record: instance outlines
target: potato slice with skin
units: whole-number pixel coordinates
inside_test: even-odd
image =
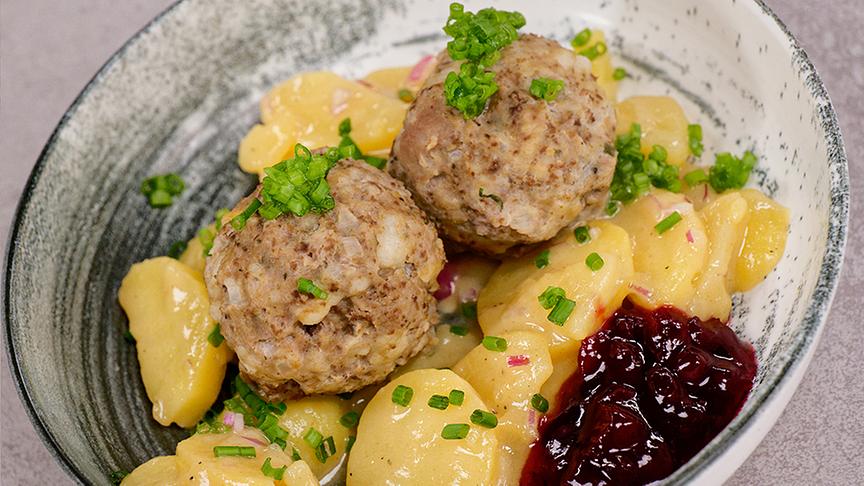
[[[638,304],[648,308],[670,305],[683,309],[687,308],[695,293],[695,281],[705,267],[708,254],[708,239],[702,220],[683,195],[661,190],[655,190],[622,208],[613,220],[629,233],[633,247],[633,262],[635,273],[631,286],[630,297]],[[655,229],[655,225],[677,211],[683,219],[662,234]]]
[[[136,468],[121,481],[121,486],[175,486],[179,485],[176,455],[155,457],[140,465]]]
[[[317,478],[322,479],[339,466],[345,455],[349,436],[353,434],[353,430],[345,427],[339,421],[344,414],[349,411],[348,403],[336,396],[312,396],[286,402],[286,410],[279,418],[279,425],[288,432],[286,451],[290,454],[293,448],[297,450],[300,456],[308,465]],[[325,439],[332,435],[337,453],[327,458],[322,464],[315,454],[315,450],[302,438],[310,428],[314,428],[322,434]]]
[[[640,124],[642,136],[642,152],[647,156],[655,145],[663,146],[667,151],[668,155],[667,162],[680,167],[685,163],[690,155],[688,132],[688,120],[682,108],[673,98],[665,96],[633,96],[621,102],[616,106],[617,128],[617,134],[627,133],[634,122]]]
[[[695,294],[688,308],[690,314],[705,320],[716,318],[727,322],[731,308],[731,298],[727,283],[731,264],[740,247],[749,218],[748,203],[738,192],[724,194],[700,211],[709,241],[709,251],[706,267],[697,280]]]
[[[337,145],[340,139],[337,127],[343,119],[350,118],[352,122],[351,136],[363,153],[389,149],[402,126],[408,105],[400,100],[386,96],[358,82],[342,78],[330,72],[310,72],[295,76],[272,89],[261,101],[261,124],[254,126],[241,143],[239,153],[239,162],[241,169],[247,172],[261,174],[265,168],[292,156],[295,143],[301,143],[311,149]]]
[[[744,240],[739,253],[735,259],[731,285],[733,291],[747,291],[763,281],[774,268],[782,257],[785,249],[789,223],[789,210],[754,189],[744,189],[739,193],[747,200],[750,216],[745,231]]]
[[[470,422],[470,415],[476,409],[489,409],[469,383],[450,370],[417,370],[401,376],[382,387],[368,405],[361,417],[356,442],[349,457],[347,485],[469,485],[492,484],[498,461],[498,439],[494,430],[475,425]],[[448,395],[452,389],[462,390],[465,394],[462,406],[450,405],[444,411],[429,407],[427,403],[432,394]],[[442,437],[442,429],[449,424],[468,424],[470,428],[465,438],[447,440]],[[400,385],[413,388],[413,397],[407,406],[396,405],[391,398],[394,389]]]
[[[542,269],[535,268],[534,254],[504,262],[496,271],[480,294],[478,302],[478,319],[485,334],[496,336],[512,331],[525,330],[543,333],[550,342],[552,355],[577,350],[580,341],[595,332],[620,305],[627,293],[633,272],[633,258],[629,236],[622,228],[605,221],[590,222],[592,240],[585,244],[579,244],[571,234],[549,248],[549,265]],[[566,297],[576,302],[576,307],[562,327],[546,319],[550,311],[540,305],[538,298],[550,285],[565,289]],[[585,263],[589,254],[597,252],[604,261],[603,268],[593,272]]]
[[[129,319],[129,330],[135,338],[139,364],[147,395],[153,404],[153,418],[166,427],[173,422],[182,427],[194,426],[217,398],[224,376],[227,363],[234,354],[224,342],[217,348],[208,343],[208,337],[216,325],[210,317],[210,302],[201,274],[178,261],[167,257],[159,257],[133,265],[120,286],[119,300]]]
[[[525,331],[517,331],[499,336],[507,341],[507,349],[503,352],[491,351],[480,345],[465,356],[452,370],[470,382],[482,399],[499,418],[496,429],[501,445],[497,484],[517,484],[531,445],[537,438],[537,427],[541,414],[531,407],[530,402],[533,395],[539,392],[543,384],[552,373],[552,362],[548,350],[546,337],[540,333]]]

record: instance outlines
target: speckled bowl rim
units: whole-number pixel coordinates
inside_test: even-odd
[[[778,390],[788,385],[793,372],[817,343],[822,332],[839,280],[847,238],[850,198],[848,164],[841,132],[835,110],[822,80],[805,51],[780,18],[761,0],[752,0],[764,14],[771,18],[786,38],[793,57],[798,59],[801,78],[806,80],[811,98],[825,100],[824,109],[820,110],[820,124],[824,131],[828,158],[827,169],[831,178],[831,197],[826,246],[819,275],[812,297],[802,321],[804,331],[790,349],[790,358],[780,373],[769,382],[746,413],[739,414],[731,424],[689,462],[662,482],[672,484],[682,484],[696,477],[739,440],[765,410],[765,404],[775,398]],[[186,0],[177,0],[145,25],[116,51],[85,86],[66,111],[46,143],[29,177],[17,206],[6,246],[4,266],[1,272],[5,350],[17,391],[32,424],[52,455],[68,474],[82,483],[86,483],[86,478],[64,454],[40,416],[40,412],[31,398],[22,374],[12,338],[10,295],[11,263],[15,257],[17,241],[22,220],[47,159],[52,152],[59,134],[89,94],[126,51],[149,33],[151,29]]]

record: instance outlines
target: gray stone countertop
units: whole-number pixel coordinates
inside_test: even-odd
[[[825,484],[848,485],[864,483],[864,376],[861,372],[864,355],[864,327],[859,306],[864,295],[864,112],[864,0],[767,0],[807,50],[823,78],[838,112],[850,163],[852,194],[851,226],[841,282],[824,333],[803,382],[773,429],[728,484],[736,485]],[[168,5],[172,0],[1,0],[0,5],[0,242],[5,242],[18,197],[37,156],[60,117],[86,82],[121,44]],[[0,463],[0,483],[14,485],[71,483],[38,438],[18,399],[4,353],[0,372],[2,409]]]

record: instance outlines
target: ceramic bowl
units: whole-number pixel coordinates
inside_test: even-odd
[[[72,477],[86,483],[106,483],[109,471],[130,470],[154,455],[170,453],[185,431],[162,427],[150,418],[150,406],[140,381],[134,347],[124,342],[125,318],[115,299],[119,282],[133,262],[164,253],[173,241],[187,239],[212,219],[215,208],[231,205],[254,186],[255,178],[239,172],[236,163],[238,142],[257,117],[257,102],[267,88],[299,71],[326,69],[354,77],[378,67],[413,64],[420,56],[441,50],[448,3],[413,0],[315,0],[279,1],[187,0],[179,2],[147,26],[107,62],[66,113],[44,149],[22,196],[9,244],[5,276],[5,316],[8,353],[21,396],[40,435]],[[614,59],[635,77],[622,83],[621,98],[635,93],[672,95],[680,101],[691,120],[704,125],[706,152],[754,150],[761,158],[752,183],[791,209],[791,226],[785,256],[767,280],[746,295],[735,297],[731,326],[755,346],[760,367],[753,392],[738,417],[694,458],[666,481],[672,483],[715,484],[727,478],[766,434],[793,393],[815,348],[836,285],[845,239],[849,196],[847,166],[836,116],[824,88],[809,59],[778,18],[759,1],[642,0],[495,2],[496,7],[523,11],[529,23],[525,29],[564,41],[586,26],[605,29]],[[171,171],[181,174],[189,188],[170,209],[152,210],[137,190],[145,176]],[[490,2],[470,2],[466,6],[473,10]]]

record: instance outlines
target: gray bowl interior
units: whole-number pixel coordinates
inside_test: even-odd
[[[126,319],[115,298],[119,283],[132,263],[164,253],[173,241],[189,239],[220,207],[231,206],[255,185],[255,178],[237,170],[236,145],[257,118],[257,101],[267,88],[299,71],[329,69],[355,76],[379,66],[405,65],[443,46],[441,31],[447,3],[391,0],[249,2],[189,0],[178,4],[144,30],[107,64],[70,109],[45,149],[24,194],[10,242],[5,294],[8,347],[24,400],[40,432],[75,478],[86,482],[104,483],[110,470],[129,470],[153,456],[170,453],[186,431],[159,426],[150,416],[150,406],[140,381],[134,347],[123,341]],[[586,23],[606,26],[613,51],[638,81],[623,92],[671,93],[682,100],[687,113],[706,127],[708,149],[755,150],[764,157],[755,182],[793,210],[788,252],[774,275],[746,298],[737,297],[733,326],[755,343],[761,367],[755,390],[739,419],[675,478],[686,479],[732,443],[815,340],[835,285],[844,239],[849,190],[842,145],[831,105],[808,59],[758,5],[741,1],[715,8],[696,1],[611,2],[597,0],[574,6],[562,1],[541,2],[531,9],[513,1],[501,5],[526,12],[529,30],[565,40]],[[180,173],[189,188],[170,209],[150,209],[137,189],[146,176],[170,171]]]

